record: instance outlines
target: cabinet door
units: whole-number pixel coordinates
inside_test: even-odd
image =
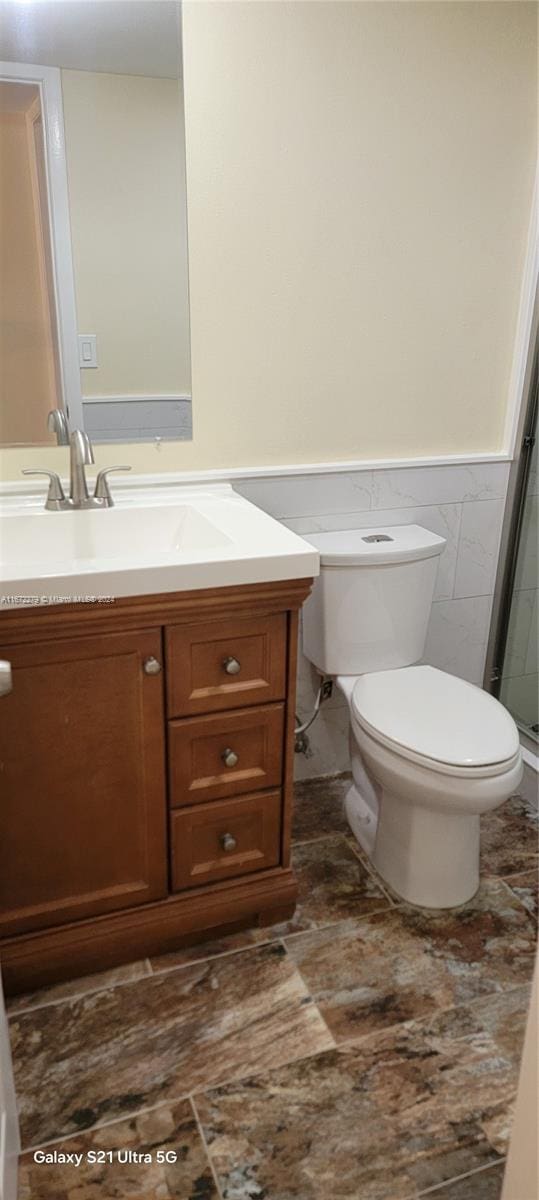
[[[13,691],[2,699],[0,711],[0,934],[5,935],[104,913],[163,897],[166,893],[166,812],[162,675],[145,674],[144,661],[151,657],[161,660],[161,631],[154,629],[8,647],[13,671]]]

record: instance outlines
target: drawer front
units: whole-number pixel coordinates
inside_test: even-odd
[[[174,807],[194,804],[240,794],[245,792],[279,786],[281,782],[284,726],[284,704],[241,710],[241,711],[180,720],[169,724],[169,749],[170,803]]]
[[[286,688],[286,617],[285,613],[254,618],[234,618],[227,620],[166,627],[168,715],[172,717],[240,707],[284,699]]]
[[[232,800],[218,801],[210,805],[173,811],[171,819],[172,889],[178,891],[254,872],[278,865],[280,856],[281,800],[280,790],[252,795]]]

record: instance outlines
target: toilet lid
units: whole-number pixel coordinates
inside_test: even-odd
[[[511,759],[519,749],[518,730],[511,716],[497,700],[476,686],[430,666],[418,666],[367,674],[359,677],[353,691],[352,702],[353,713],[361,726],[420,756],[454,766],[486,766]]]

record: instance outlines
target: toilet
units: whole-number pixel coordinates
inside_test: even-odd
[[[497,700],[479,688],[432,666],[417,665],[423,654],[439,559],[446,540],[416,524],[372,529],[359,529],[307,535],[320,554],[320,574],[303,609],[303,652],[323,676],[333,676],[346,699],[350,714],[350,741],[353,781],[345,800],[346,815],[354,835],[388,885],[409,904],[433,908],[447,908],[463,904],[475,894],[479,884],[479,823],[481,814],[499,807],[518,787],[523,772],[518,730],[511,716]]]

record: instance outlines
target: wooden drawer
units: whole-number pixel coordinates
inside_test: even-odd
[[[250,618],[233,618],[225,620],[166,627],[167,693],[168,715],[172,717],[220,710],[284,699],[286,690],[286,613]]]
[[[179,891],[240,875],[248,874],[278,865],[280,857],[281,791],[272,791],[171,812],[172,890]]]
[[[250,791],[278,786],[281,782],[284,726],[284,704],[276,704],[226,713],[180,720],[169,724],[169,759],[170,803],[174,807],[209,801]]]

